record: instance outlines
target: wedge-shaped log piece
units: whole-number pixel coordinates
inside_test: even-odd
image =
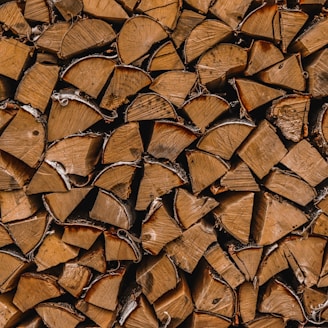
[[[39,196],[27,196],[23,189],[18,190],[8,191],[0,191],[1,222],[6,223],[27,218],[33,215],[41,206],[41,204]]]
[[[30,113],[22,109],[21,108],[2,134],[0,138],[0,149],[14,156],[31,167],[36,167],[41,159],[45,145],[45,127],[39,120],[39,118],[34,116]],[[16,132],[19,131],[19,134]]]
[[[209,0],[186,0],[187,5],[188,4],[198,11],[198,12],[206,14],[207,13],[209,8],[211,4],[211,1]]]
[[[137,165],[133,163],[116,163],[107,167],[100,172],[96,177],[93,183],[96,186],[111,192],[116,196],[124,200],[128,199],[131,193],[131,186],[137,167]]]
[[[86,176],[92,172],[99,159],[103,141],[102,134],[87,133],[85,134],[77,135],[73,135],[53,143],[48,149],[46,153],[46,160],[59,162],[63,165],[67,173],[83,176]]]
[[[213,198],[205,196],[197,197],[190,193],[186,190],[181,188],[177,188],[176,191],[174,201],[174,209],[177,218],[186,230],[187,229],[202,218],[220,204]]]
[[[183,104],[186,98],[190,93],[192,88],[196,82],[197,76],[195,73],[187,71],[180,71],[170,71],[163,73],[156,78],[149,87],[152,91],[156,92],[167,99],[175,105],[179,107]]]
[[[50,12],[45,0],[27,0],[25,4],[24,13],[24,15],[25,19],[49,24],[50,22]]]
[[[216,119],[223,114],[227,113],[230,107],[229,103],[224,99],[216,95],[212,94],[205,95],[201,95],[194,98],[185,103],[183,107],[183,111],[187,114],[194,124],[204,133],[207,127]]]
[[[90,249],[81,255],[77,261],[78,264],[89,267],[101,273],[105,273],[107,265],[106,264],[104,246],[102,242],[96,242]]]
[[[184,49],[185,59],[187,63],[191,62],[216,44],[220,42],[228,40],[232,34],[232,29],[225,24],[217,20],[209,20],[204,21],[198,25],[192,30],[190,34],[186,40]]]
[[[261,179],[269,173],[270,169],[280,161],[286,154],[287,150],[282,142],[276,133],[275,129],[267,120],[263,120],[255,130],[251,133],[247,139],[243,144],[237,151],[239,156],[257,176],[257,177]],[[261,153],[261,156],[257,155]]]
[[[285,328],[286,326],[286,324],[283,318],[275,316],[265,316],[257,318],[251,322],[245,323],[245,327],[248,328],[269,328],[273,327],[278,328]]]
[[[113,75],[100,103],[100,107],[109,110],[116,110],[122,105],[130,103],[128,97],[134,96],[138,92],[142,89],[146,87],[152,82],[152,78],[146,72],[139,68],[131,66],[125,65],[120,65],[115,67]]]
[[[312,226],[312,231],[315,235],[316,234],[324,236],[328,236],[328,217],[325,213],[321,213],[315,220],[314,224]]]
[[[154,44],[164,39],[168,36],[162,25],[151,18],[146,16],[141,15],[139,16],[135,16],[127,20],[124,24],[121,30],[117,39],[117,43],[118,53],[121,59],[124,64],[130,64],[139,59],[147,53]]]
[[[215,245],[209,248],[204,255],[204,257],[206,260],[215,271],[234,289],[245,281],[245,277],[237,268],[220,246],[219,244],[215,244]]]
[[[56,328],[60,328],[64,326],[68,328],[75,328],[77,325],[85,320],[84,316],[76,312],[68,303],[64,303],[44,302],[37,305],[35,309],[38,314],[42,319],[45,324],[49,327]]]
[[[99,221],[116,226],[123,229],[130,229],[134,221],[134,216],[131,209],[129,205],[124,203],[112,194],[103,190],[99,190],[96,200],[89,214],[92,219]],[[106,208],[106,211],[103,209]]]
[[[15,100],[25,104],[29,104],[44,113],[51,96],[53,90],[57,82],[58,77],[59,67],[55,65],[49,65],[40,63],[36,63],[25,72],[23,77],[16,90],[15,96]]]
[[[237,0],[231,0],[233,1],[226,2],[216,1],[210,8],[210,12],[216,16],[231,27],[232,29],[236,29],[239,24],[246,13],[252,1],[248,0],[241,2]]]
[[[257,82],[251,81],[253,80],[239,78],[232,81],[233,86],[237,92],[238,98],[242,106],[242,109],[246,110],[247,113],[277,98],[285,95],[286,93],[284,90],[272,88]]]
[[[70,64],[61,74],[61,78],[65,81],[73,85],[93,98],[97,98],[101,91],[105,85],[108,78],[111,74],[115,66],[115,62],[109,58],[105,56],[99,55],[89,55],[91,56],[84,57]]]
[[[54,2],[54,4],[56,8],[66,21],[68,21],[79,14],[81,12],[83,8],[83,4],[82,0],[71,1],[63,0],[58,0]]]
[[[8,245],[12,244],[14,242],[7,229],[1,222],[0,224],[0,246],[1,248]]]
[[[45,234],[47,230],[49,222],[48,215],[47,211],[41,210],[33,216],[23,221],[19,221],[8,224],[8,229],[17,246],[18,246],[25,255],[31,252],[38,246]]]
[[[225,230],[242,243],[246,245],[249,241],[251,227],[251,223],[253,211],[254,197],[254,192],[236,192],[223,195],[220,199],[220,203],[218,207],[213,210],[213,214],[218,224],[222,226]]]
[[[199,75],[200,81],[201,83],[211,89],[216,89],[222,87],[226,82],[228,78],[232,76],[243,72],[247,64],[247,50],[237,45],[225,43],[220,43],[202,55],[197,64],[196,69]]]
[[[272,192],[276,193],[302,206],[305,206],[316,197],[316,190],[308,184],[303,180],[287,171],[282,170],[278,168],[274,168],[270,173],[265,180],[264,185],[267,188]]]
[[[46,208],[51,215],[55,218],[62,222],[64,222],[66,219],[73,211],[82,201],[92,189],[91,187],[86,187],[84,188],[74,188],[66,192],[62,192],[48,193],[43,195],[43,200]]]
[[[169,164],[164,164],[156,160],[145,159],[144,168],[144,174],[140,183],[138,193],[135,209],[139,211],[146,210],[149,204],[157,197],[163,196],[168,193],[174,188],[186,184],[187,178],[185,173],[180,166],[173,166]]]
[[[326,294],[320,290],[315,289],[307,287],[303,287],[305,288],[302,291],[302,303],[304,307],[304,309],[306,313],[309,318],[317,318],[317,314],[318,316],[319,314],[321,321],[322,319],[327,320],[327,317],[324,317],[323,314],[324,311],[321,311],[324,309],[326,301],[327,301]]]
[[[13,303],[20,311],[25,312],[30,309],[31,309],[36,305],[46,300],[57,297],[61,296],[64,292],[57,283],[57,277],[46,274],[41,274],[30,272],[21,275],[13,300]]]
[[[176,26],[172,34],[171,33],[171,38],[177,48],[181,48],[180,47],[193,29],[196,26],[200,23],[206,18],[202,15],[191,10],[183,9],[180,15]]]
[[[281,161],[281,163],[297,174],[302,178],[310,185],[314,187],[328,177],[328,164],[324,158],[320,154],[307,140],[304,139],[298,143],[291,148],[287,154]],[[315,170],[311,169],[315,167]]]
[[[171,216],[166,208],[161,201],[155,200],[152,204],[150,209],[145,219],[142,224],[141,233],[142,248],[148,252],[153,255],[157,255],[162,249],[166,244],[177,238],[181,236],[182,232],[178,224]]]
[[[229,167],[222,159],[218,157],[203,151],[197,150],[186,150],[186,154],[192,186],[192,190],[195,195],[199,194],[202,191],[222,176],[228,171]]]
[[[136,9],[137,11],[141,10],[140,11],[149,16],[153,18],[164,26],[171,30],[175,28],[179,15],[179,11],[182,3],[178,0],[155,0],[151,2],[145,0],[141,0]]]
[[[305,286],[310,287],[314,286],[318,282],[321,270],[324,252],[327,241],[321,237],[317,237],[311,236],[305,239],[298,237],[291,237],[283,242],[283,247],[286,258],[288,261],[290,266],[293,270],[296,277],[301,284],[305,284]]]
[[[306,57],[312,54],[321,48],[322,48],[328,44],[328,40],[325,36],[327,30],[328,22],[328,17],[323,17],[319,19],[312,24],[309,29],[305,30],[300,36],[298,36],[291,46],[293,51],[300,52],[303,57]]]
[[[125,122],[142,121],[146,120],[167,119],[176,119],[177,115],[173,106],[170,102],[163,97],[157,94],[153,93],[148,93],[144,94],[139,94],[136,98],[127,109],[125,113]]]
[[[170,317],[170,322],[168,327],[174,328],[179,326],[192,312],[194,308],[190,290],[187,282],[185,277],[180,272],[180,279],[181,279],[176,288],[166,293],[153,304],[156,314],[159,320],[163,323],[167,322],[167,318]]]
[[[178,238],[166,245],[165,250],[166,252],[181,269],[189,273],[192,273],[197,265],[197,264],[205,252],[209,245],[217,241],[216,235],[214,229],[208,223],[204,221],[200,221],[192,226],[187,230],[183,232],[182,236]]]
[[[273,43],[263,40],[257,40],[253,42],[249,51],[249,56],[247,68],[244,72],[245,76],[251,76],[257,73],[262,70],[267,68],[275,64],[284,60],[284,57],[282,53]],[[266,59],[265,61],[263,60],[264,56]]]
[[[150,142],[146,151],[151,155],[157,158],[164,158],[174,162],[180,153],[188,146],[197,139],[196,133],[191,129],[181,124],[173,122],[167,121],[155,121],[151,138]]]
[[[321,153],[325,155],[328,154],[328,131],[327,127],[328,117],[328,106],[326,102],[318,111],[317,113],[316,120],[313,127],[311,132],[314,137],[314,141],[317,146],[318,146]]]
[[[323,287],[327,287],[328,285],[328,253],[326,252],[325,252],[322,264],[322,269],[321,271],[319,280],[317,284],[317,287],[321,288]]]
[[[224,159],[229,160],[233,155],[237,149],[242,143],[253,129],[255,128],[255,124],[249,121],[243,120],[236,119],[232,120],[223,121],[217,124],[212,128],[207,131],[199,141],[197,145],[197,148],[210,153],[221,157]]]
[[[219,278],[208,266],[202,264],[198,269],[194,276],[194,280],[192,290],[192,294],[195,306],[197,310],[209,312],[209,313],[221,315],[225,317],[230,318],[234,315],[235,311],[235,296],[234,292],[228,284],[221,280]]]
[[[168,70],[183,70],[184,68],[183,62],[181,60],[176,50],[172,41],[168,41],[158,48],[153,54],[149,62],[148,66],[148,70],[151,72],[155,71]]]
[[[103,152],[102,161],[103,164],[108,164],[118,162],[134,162],[140,160],[142,154],[144,150],[142,141],[139,129],[139,122],[131,122],[120,126],[111,133],[105,143]]]
[[[328,87],[326,83],[324,83],[325,79],[325,75],[327,71],[328,53],[327,47],[321,51],[320,50],[306,67],[306,71],[308,72],[308,85],[309,91],[314,98],[320,98],[328,96]]]
[[[126,272],[126,267],[121,267],[116,270],[108,273],[99,277],[92,282],[88,290],[84,299],[87,302],[107,310],[114,311],[118,303],[118,295],[122,280]]]
[[[124,10],[121,5],[114,0],[96,0],[98,1],[90,0],[83,0],[83,11],[93,16],[116,23],[117,22],[122,22],[129,18],[128,14]]]
[[[272,195],[266,192],[261,194],[257,206],[255,209],[253,235],[258,245],[270,245],[277,241],[281,238],[304,224],[308,222],[307,216],[299,209],[287,202],[278,200]]]
[[[75,308],[93,321],[102,328],[106,328],[112,326],[115,320],[115,312],[107,310],[104,309],[91,304],[86,302],[82,299],[79,299],[75,305]]]
[[[231,326],[231,320],[228,319],[222,316],[216,315],[212,313],[211,314],[206,311],[204,312],[199,311],[195,312],[195,310],[192,315],[188,321],[188,327],[191,328],[196,328],[203,327],[214,328],[218,327],[223,328],[227,328]]]
[[[248,322],[255,319],[256,314],[257,303],[258,297],[258,286],[254,286],[254,284],[250,282],[244,282],[243,284],[239,286],[238,293],[238,300],[240,315],[242,322]]]
[[[273,313],[281,315],[285,320],[294,320],[300,322],[304,322],[305,320],[302,307],[296,295],[285,285],[281,282],[277,280],[272,280],[267,287],[265,292],[260,303],[259,302],[258,310],[263,313]]]
[[[0,319],[0,323],[1,327],[6,328],[14,327],[18,327],[17,325],[22,318],[22,314],[19,310],[12,302],[13,297],[13,293],[6,293],[4,294],[0,294],[0,312],[1,314]]]
[[[136,6],[138,2],[138,0],[124,0],[120,1],[121,5],[129,12],[132,12]]]
[[[61,238],[61,234],[57,231],[52,231],[52,233],[48,234],[38,249],[37,253],[35,257],[35,262],[37,266],[37,272],[42,271],[68,261],[72,259],[76,258],[79,252],[79,248],[74,246],[69,245],[63,242]]]

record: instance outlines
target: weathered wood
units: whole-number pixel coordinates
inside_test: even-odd
[[[13,243],[13,240],[8,231],[6,227],[1,223],[0,226],[0,247],[3,247],[9,245]]]
[[[47,4],[45,0],[26,0],[24,11],[24,15],[25,19],[44,23],[50,23],[50,12]]]
[[[188,327],[191,328],[205,327],[212,328],[220,327],[222,328],[226,328],[230,327],[231,323],[231,321],[224,317],[212,314],[210,314],[206,312],[202,313],[203,312],[193,312],[192,316],[188,322]]]
[[[102,0],[92,1],[94,0],[83,0],[83,11],[93,16],[107,20],[111,22],[120,22],[124,21],[130,17],[128,15],[125,11],[120,4],[113,0],[106,1]]]
[[[66,21],[69,21],[80,13],[83,7],[83,1],[81,0],[74,1],[70,0],[58,0],[53,3],[59,12],[63,17]]]
[[[285,328],[286,326],[286,324],[283,318],[275,316],[263,316],[265,317],[260,317],[250,322],[245,324],[247,328],[268,328],[272,327],[281,328]]]
[[[80,256],[77,262],[78,264],[89,267],[101,273],[105,273],[107,267],[106,263],[104,247],[101,242],[96,242],[91,248]]]
[[[209,8],[211,4],[211,1],[209,0],[203,0],[205,1],[199,0],[186,0],[187,5],[188,4],[198,11],[198,12],[206,14],[207,13]]]
[[[0,325],[4,328],[9,328],[17,325],[20,320],[22,315],[21,311],[14,306],[12,302],[13,297],[13,293],[7,293],[3,294],[0,294],[0,311],[2,315],[0,317]]]
[[[250,282],[246,282],[239,286],[238,291],[238,301],[240,316],[243,323],[248,322],[255,319],[258,296],[258,287],[253,284]]]

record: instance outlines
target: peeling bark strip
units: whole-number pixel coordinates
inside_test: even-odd
[[[308,328],[328,326],[328,71],[328,2],[324,0],[22,0],[2,0],[0,4],[0,328],[233,328]]]

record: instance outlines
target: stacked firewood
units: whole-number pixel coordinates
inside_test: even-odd
[[[109,327],[139,328],[174,327],[196,328],[227,327],[267,328],[328,326],[328,196],[328,25],[328,5],[325,0],[272,1],[246,0],[2,0],[0,7],[1,36],[0,43],[0,327],[38,328]]]

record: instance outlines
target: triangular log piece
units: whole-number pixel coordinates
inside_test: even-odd
[[[139,122],[131,122],[123,125],[114,130],[108,137],[108,138],[105,142],[102,158],[102,164],[109,164],[117,162],[133,162],[141,160],[141,156],[144,150],[143,143],[140,133],[139,128]]]
[[[324,309],[327,298],[326,293],[323,292],[319,290],[307,287],[304,287],[302,291],[302,303],[304,307],[304,309],[306,313],[309,318],[317,318],[317,315],[319,315],[321,319],[328,320],[322,316],[323,312],[322,310]]]
[[[170,70],[182,70],[185,68],[183,63],[180,58],[176,50],[172,41],[168,41],[161,46],[154,52],[149,61],[148,66],[148,70],[151,72],[155,71]]]
[[[53,161],[61,163],[64,166],[66,173],[78,175],[82,176],[86,176],[92,172],[98,162],[103,142],[102,134],[90,133],[69,136],[54,143],[47,149],[45,159],[49,161]]]
[[[173,166],[169,164],[164,164],[156,160],[146,159],[144,163],[144,174],[140,183],[138,193],[135,209],[139,211],[146,210],[150,203],[156,198],[164,195],[170,192],[173,188],[178,187],[187,183],[187,178],[185,172],[178,166]]]
[[[134,216],[132,210],[128,204],[124,203],[112,194],[103,190],[99,190],[96,200],[89,214],[92,219],[99,221],[116,226],[123,229],[130,229],[134,222]],[[106,208],[106,211],[103,209]]]
[[[296,52],[300,52],[303,57],[306,57],[312,54],[321,48],[322,48],[328,44],[328,40],[325,37],[328,24],[328,17],[322,17],[316,21],[311,25],[309,29],[305,30],[301,35],[297,37],[295,41],[291,44],[292,50]]]
[[[327,236],[328,238],[328,216],[324,213],[322,213],[318,215],[313,224],[312,226],[311,224],[311,232],[322,236]]]
[[[176,119],[177,115],[175,110],[172,104],[162,96],[155,93],[146,93],[144,94],[139,94],[132,103],[128,107],[125,113],[125,122],[140,121],[148,120],[165,119]]]
[[[231,28],[235,30],[243,18],[252,2],[251,0],[248,0],[241,2],[237,0],[230,0],[229,2],[225,2],[217,1],[209,8],[210,12],[216,16],[231,27]]]
[[[39,244],[47,231],[48,226],[49,222],[48,214],[45,210],[41,210],[33,216],[25,220],[15,222],[8,224],[8,229],[17,246],[19,247],[24,254],[27,254],[34,250]]]
[[[12,244],[14,242],[7,229],[1,222],[0,224],[0,246],[1,248],[8,245]]]
[[[278,164],[281,159],[287,154],[287,150],[277,134],[275,129],[267,120],[263,120],[253,132],[249,136],[243,144],[237,151],[238,155],[257,176],[257,177],[261,179],[268,174],[270,170],[274,165]],[[259,158],[258,154],[262,154]]]
[[[190,193],[186,190],[181,188],[177,188],[176,191],[174,201],[174,209],[177,218],[186,230],[187,229],[202,218],[220,204],[213,198],[205,196],[198,197]]]
[[[220,202],[219,206],[214,209],[213,212],[214,217],[218,225],[222,226],[225,230],[242,243],[246,245],[249,241],[251,228],[251,223],[253,212],[254,196],[254,192],[236,192],[232,193],[228,193],[224,195],[220,198]]]
[[[2,314],[0,318],[0,323],[1,327],[6,328],[14,327],[18,327],[17,324],[21,321],[22,315],[21,311],[12,303],[13,295],[13,293],[6,293],[4,294],[0,294],[0,313]]]
[[[272,43],[268,41],[261,40],[257,40],[253,42],[249,51],[249,56],[247,68],[244,72],[245,76],[251,76],[257,73],[262,70],[267,68],[275,64],[284,60],[284,57],[281,51]],[[266,59],[265,61],[263,60],[264,56]]]
[[[79,248],[74,246],[69,245],[63,242],[61,238],[61,234],[56,231],[52,231],[52,233],[48,234],[41,244],[38,250],[34,260],[37,267],[37,272],[42,271],[47,269],[58,265],[58,264],[66,262],[77,257],[79,252]]]
[[[49,24],[50,22],[50,12],[47,4],[45,0],[27,0],[25,4],[24,12],[24,16],[27,20],[35,22],[39,22]]]
[[[216,95],[212,94],[204,94],[191,99],[185,103],[182,109],[199,129],[203,134],[207,127],[215,120],[222,115],[228,112],[230,105],[226,100]]]
[[[234,261],[240,271],[244,274],[246,281],[253,281],[258,270],[261,259],[263,248],[258,246],[252,246],[238,247],[233,243],[228,246],[228,252],[231,257]]]
[[[92,189],[92,187],[86,187],[84,188],[74,188],[66,192],[48,193],[43,195],[43,199],[45,206],[52,216],[62,222],[64,222],[66,219],[81,202],[87,195]]]
[[[93,321],[102,328],[112,327],[113,324],[115,319],[115,312],[107,310],[104,309],[91,304],[86,302],[82,299],[80,299],[75,303],[75,308]]]
[[[38,304],[35,309],[38,314],[42,319],[46,326],[54,328],[61,328],[64,326],[68,328],[75,328],[77,325],[85,320],[84,316],[77,312],[67,303],[60,303],[47,302]]]
[[[237,268],[234,264],[229,258],[226,252],[225,253],[219,244],[215,244],[215,245],[211,247],[205,252],[204,257],[206,260],[215,271],[234,289],[245,281],[245,277]],[[254,311],[255,309],[257,307],[254,307]]]
[[[310,185],[314,187],[328,177],[328,164],[326,160],[321,156],[317,149],[312,146],[307,140],[304,139],[292,147],[284,158],[282,158],[281,163],[291,170],[297,174],[303,179]],[[316,168],[315,170],[311,169],[314,167]]]
[[[250,112],[255,109],[277,98],[285,95],[286,91],[279,89],[275,89],[249,79],[238,78],[233,80],[232,84],[236,91],[240,102],[242,106],[242,109],[246,110],[246,112]]]
[[[77,261],[78,264],[89,267],[101,273],[105,273],[106,271],[107,264],[106,263],[104,247],[102,243],[100,242],[96,242],[90,249],[81,255]]]
[[[36,167],[42,158],[46,140],[46,133],[45,128],[42,122],[40,122],[39,118],[28,112],[22,109],[20,109],[1,135],[0,140],[0,149],[14,156],[31,167]],[[16,131],[20,131],[19,135]]]
[[[229,120],[218,123],[210,129],[202,136],[197,144],[197,148],[210,153],[221,157],[224,159],[229,160],[233,155],[237,149],[242,143],[253,129],[255,128],[255,124],[249,121],[236,119],[234,120]]]
[[[188,284],[184,275],[180,273],[180,281],[176,287],[176,288],[168,292],[156,301],[155,301],[153,305],[158,319],[163,323],[167,322],[168,318],[170,318],[170,322],[168,327],[174,328],[179,326],[192,312],[194,308],[190,290]]]
[[[155,121],[151,138],[150,142],[147,148],[147,153],[157,158],[169,159],[170,161],[174,162],[180,153],[188,146],[197,139],[196,133],[191,129],[181,124],[175,122],[165,121]]]
[[[324,83],[325,79],[325,74],[327,71],[328,53],[328,49],[326,48],[314,55],[310,63],[306,66],[306,70],[308,73],[308,86],[310,94],[315,98],[322,98],[328,96],[328,87],[326,83]]]
[[[165,246],[165,251],[181,269],[189,273],[193,272],[199,261],[204,254],[207,248],[213,243],[217,241],[217,239],[214,228],[204,221],[200,221],[192,226],[187,230],[183,232],[182,236],[176,239]]]
[[[216,90],[221,87],[224,86],[228,78],[229,78],[244,71],[247,64],[247,50],[241,47],[234,44],[220,43],[211,49],[201,56],[196,66],[197,71],[199,76],[200,82],[208,88]]]
[[[308,184],[297,176],[287,171],[282,170],[278,168],[273,168],[269,175],[266,178],[263,185],[271,191],[278,194],[302,206],[305,206],[315,198],[317,194],[315,189]]]
[[[57,1],[53,3],[55,7],[66,21],[68,21],[74,18],[75,17],[82,11],[83,7],[83,1],[81,0],[70,1],[60,0],[55,0]]]
[[[268,245],[272,244],[292,231],[298,228],[309,221],[305,213],[296,207],[285,201],[282,201],[266,192],[261,194],[258,200],[257,207],[255,208],[253,232],[253,236],[258,245]]]
[[[62,271],[59,277],[58,282],[59,285],[72,295],[77,298],[79,297],[89,282],[92,276],[91,270],[86,267],[74,262],[65,263]]]
[[[198,194],[222,176],[227,172],[229,168],[228,164],[224,162],[221,158],[206,152],[198,150],[187,150],[185,151],[187,159],[193,194],[197,195]]]
[[[124,10],[121,5],[114,0],[99,0],[96,2],[92,0],[83,0],[83,11],[89,14],[98,18],[101,18],[108,21],[116,23],[124,22],[125,20],[129,18],[128,14]]]
[[[129,103],[129,97],[134,96],[137,92],[151,84],[152,80],[151,76],[141,69],[136,67],[125,65],[119,65],[115,67],[113,75],[100,103],[100,107],[109,110],[116,110],[121,106]]]
[[[257,318],[251,322],[245,323],[245,327],[248,328],[273,328],[271,327],[280,328],[284,328],[286,327],[286,323],[283,318],[275,316],[264,316]]]
[[[153,18],[164,26],[170,30],[174,30],[180,13],[181,1],[177,0],[154,0],[150,2],[146,0],[141,0],[136,7],[136,11],[140,11],[149,16]]]
[[[135,16],[131,18],[126,21],[121,29],[117,39],[117,47],[119,56],[121,60],[124,64],[130,64],[144,56],[150,49],[154,44],[164,39],[168,36],[165,30],[162,25],[151,18],[146,16],[141,15],[139,16]],[[146,38],[148,42],[143,42]]]
[[[57,283],[57,277],[46,274],[39,274],[37,273],[29,272],[21,275],[13,300],[13,303],[20,311],[25,312],[30,309],[32,309],[36,305],[46,300],[57,297],[61,296],[64,292]]]
[[[288,287],[281,282],[277,280],[272,280],[268,285],[262,298],[261,302],[259,303],[258,310],[263,313],[274,313],[282,316],[286,320],[295,320],[301,323],[306,321],[304,316],[302,307],[295,293],[291,291]]]
[[[91,56],[84,57],[70,64],[61,74],[61,78],[65,81],[73,85],[93,98],[97,98],[106,83],[108,78],[111,74],[115,66],[115,62],[109,58],[105,56],[99,55],[89,55]],[[92,72],[92,74],[88,73]]]
[[[284,250],[285,255],[290,267],[293,269],[294,273],[300,284],[303,284],[308,287],[311,287],[317,284],[320,275],[324,252],[327,241],[324,238],[320,237],[309,236],[308,238],[304,239],[300,237],[292,237],[288,238],[283,242],[282,246]]]
[[[212,313],[208,313],[207,311],[203,312],[200,312],[196,311],[198,312],[194,312],[188,321],[188,328],[198,328],[203,327],[214,328],[218,327],[223,328],[229,328],[231,325],[231,320],[228,319],[222,316],[216,315]]]
[[[235,293],[228,284],[218,278],[218,276],[206,265],[201,265],[198,269],[194,276],[194,280],[192,286],[192,294],[195,306],[198,311],[205,311],[214,314],[221,315],[227,318],[232,318],[236,310],[235,307]]]
[[[195,9],[196,9],[196,11],[201,13],[203,14],[207,14],[209,8],[211,4],[211,1],[209,0],[186,0],[187,5],[188,4]]]
[[[122,280],[126,272],[126,267],[121,267],[116,270],[96,278],[91,284],[86,293],[84,300],[89,303],[107,310],[113,311],[116,309],[118,302],[118,295]]]
[[[167,209],[162,202],[155,200],[152,205],[145,219],[142,224],[140,240],[142,241],[142,248],[148,252],[153,255],[157,255],[162,249],[166,244],[177,238],[181,236],[182,232],[177,222],[172,218]]]
[[[244,282],[243,284],[239,286],[238,291],[238,300],[240,316],[243,323],[248,322],[255,319],[258,296],[258,286],[254,286],[254,284],[250,282]]]
[[[142,261],[138,267],[136,273],[136,282],[141,286],[143,294],[147,297],[148,301],[152,304],[160,297],[167,292],[173,289],[177,286],[179,279],[177,270],[174,264],[170,258],[164,254],[155,257],[151,256],[144,257]]]
[[[191,10],[183,9],[180,15],[176,26],[172,34],[171,33],[171,38],[177,48],[181,48],[180,47],[193,29],[206,18],[202,15]]]
[[[130,13],[131,12],[134,10],[138,2],[138,0],[121,0],[120,3],[123,7],[126,10]]]
[[[58,79],[59,67],[55,65],[51,65],[39,63],[35,63],[33,66],[26,70],[16,90],[15,96],[15,100],[25,104],[29,104],[33,107],[39,110],[43,113],[45,111],[53,90],[56,84]]]
[[[187,63],[193,61],[203,53],[212,47],[216,44],[220,42],[227,41],[232,35],[232,29],[227,25],[217,20],[207,19],[209,20],[205,20],[195,27],[187,38],[185,43],[184,52],[185,59]]]
[[[197,78],[196,74],[192,72],[175,70],[177,71],[171,71],[165,72],[155,78],[149,88],[153,91],[159,94],[164,97],[178,107],[182,106],[186,98],[191,92],[191,90],[195,83]]]
[[[298,33],[309,18],[308,14],[300,10],[294,10],[296,9],[291,10],[283,8],[279,9],[280,19],[281,41],[282,41],[281,45],[283,53],[286,53],[289,45]]]

